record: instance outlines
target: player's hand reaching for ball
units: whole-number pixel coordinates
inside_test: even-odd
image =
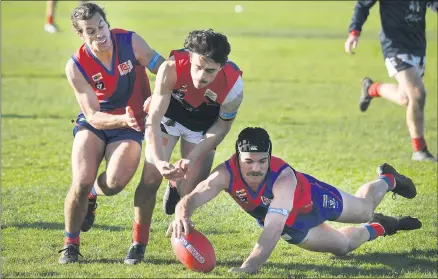
[[[171,236],[178,238],[184,234],[186,235],[189,234],[191,228],[194,228],[194,223],[187,217],[183,217],[175,216],[175,220],[170,224],[166,233],[166,237],[167,236],[173,235]]]
[[[185,173],[183,170],[178,167],[176,167],[170,163],[165,161],[160,161],[155,164],[158,170],[163,177],[169,180],[175,180],[175,181],[179,180],[183,178]]]
[[[135,130],[140,132],[141,130],[140,126],[137,121],[135,117],[134,112],[130,106],[127,106],[126,108],[126,112],[125,114],[126,118],[126,122],[129,127]]]
[[[178,161],[177,161],[174,165],[181,170],[184,174],[184,178],[187,179],[187,174],[193,167],[192,161],[188,159],[182,159]]]

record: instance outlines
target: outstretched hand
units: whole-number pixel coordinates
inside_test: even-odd
[[[155,164],[158,170],[163,177],[169,180],[173,180],[176,181],[181,180],[184,176],[185,172],[181,169],[177,167],[176,167],[170,163],[165,161],[160,161]]]
[[[184,232],[184,235],[188,235],[190,233],[190,229],[195,227],[194,223],[188,218],[186,217],[181,217],[183,218],[176,217],[174,221],[170,224],[167,231],[166,232],[166,236],[168,236],[172,235],[173,237],[180,238]]]

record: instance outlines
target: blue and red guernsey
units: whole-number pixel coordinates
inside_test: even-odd
[[[112,58],[111,69],[107,69],[97,58],[88,47],[85,43],[79,49],[72,57],[73,60],[85,78],[94,90],[99,101],[101,112],[118,115],[125,114],[125,107],[130,105],[133,110],[136,118],[142,129],[144,129],[144,120],[146,115],[143,109],[143,103],[151,94],[149,81],[145,71],[145,67],[140,64],[135,57],[132,45],[132,36],[133,32],[120,29],[111,29],[111,38],[113,45],[113,54]]]
[[[192,131],[207,131],[215,121],[219,115],[220,106],[224,101],[228,94],[236,83],[237,80],[242,76],[242,72],[237,65],[229,60],[222,69],[218,73],[214,81],[213,81],[204,88],[198,89],[194,87],[190,71],[191,65],[189,52],[184,49],[170,51],[170,57],[173,56],[176,64],[177,80],[172,92],[171,100],[165,116],[173,120],[178,122]]]
[[[273,192],[273,187],[278,177],[283,170],[290,167],[294,172],[298,181],[294,194],[293,207],[286,221],[286,226],[288,227],[292,226],[298,214],[304,214],[310,212],[312,208],[311,191],[310,183],[307,180],[302,173],[296,171],[280,158],[272,156],[270,160],[270,170],[264,181],[259,186],[255,193],[247,184],[242,177],[237,161],[236,153],[230,159],[225,162],[230,175],[230,179],[229,186],[226,190],[237,203],[249,214],[263,223],[271,201],[274,197]]]

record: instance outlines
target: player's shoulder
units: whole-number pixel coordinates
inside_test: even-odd
[[[225,65],[224,68],[225,69],[231,70],[237,72],[242,72],[238,65],[231,60],[228,60]]]
[[[136,32],[120,28],[112,28],[110,32],[115,35],[116,34],[127,34],[134,33]]]
[[[241,80],[242,82],[242,77],[243,73],[239,67],[233,62],[230,60],[226,62],[226,63],[222,69],[223,73],[224,73],[223,76],[227,81],[230,81],[229,85],[233,85],[236,81]]]
[[[230,174],[227,166],[225,161],[214,168],[210,175],[210,179],[215,181],[218,185],[228,185],[228,184],[230,180]]]

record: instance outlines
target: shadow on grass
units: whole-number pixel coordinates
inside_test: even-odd
[[[30,228],[56,230],[64,230],[64,224],[62,223],[46,222],[37,222],[33,223],[22,223],[1,225],[1,229],[5,229],[11,227],[21,229],[28,229]],[[117,226],[113,226],[94,224],[92,228],[93,229],[97,229],[115,231],[123,231],[130,228]]]
[[[305,278],[308,270],[316,270],[321,274],[326,274],[334,277],[338,276],[347,277],[374,277],[381,276],[395,278],[399,277],[408,272],[417,273],[423,273],[430,274],[437,273],[437,250],[413,250],[412,252],[406,253],[373,253],[365,255],[349,255],[341,257],[333,257],[333,261],[338,262],[342,262],[345,266],[340,267],[331,265],[324,265],[308,263],[291,263],[289,264],[269,262],[264,266],[286,271],[291,271],[288,276],[290,278]],[[231,264],[239,266],[242,263],[234,261],[228,262],[219,262],[226,265]],[[370,264],[383,265],[386,267],[370,267]]]
[[[12,271],[14,272],[7,272],[3,274],[2,273],[2,278],[20,278],[18,277],[25,278],[29,278],[35,276],[35,274],[30,272],[18,272]],[[55,278],[60,276],[60,273],[58,272],[41,272],[43,273],[38,273],[38,276],[45,277],[55,277]]]
[[[16,114],[2,114],[0,117],[10,119],[8,118],[17,119],[69,119],[73,117],[60,116],[58,115],[34,115]]]

